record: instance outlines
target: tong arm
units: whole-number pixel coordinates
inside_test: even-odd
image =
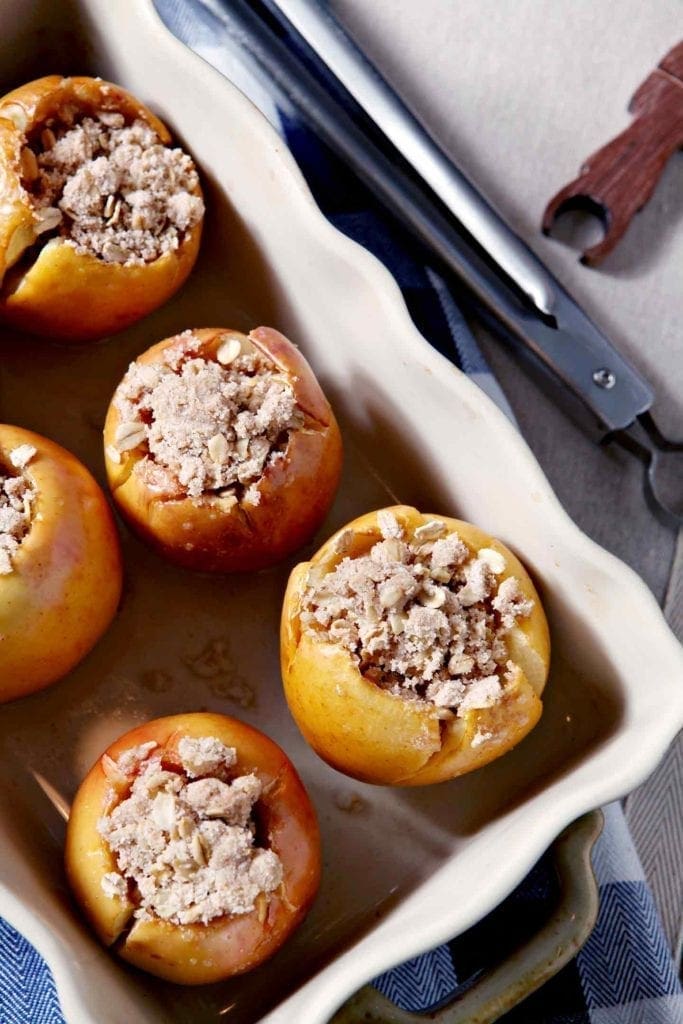
[[[356,101],[419,174],[463,226],[541,313],[549,316],[554,313],[554,284],[544,266],[527,246],[504,222],[496,211],[459,170],[428,133],[392,88],[349,37],[334,16],[316,0],[270,0],[271,4],[279,9],[321,58]]]

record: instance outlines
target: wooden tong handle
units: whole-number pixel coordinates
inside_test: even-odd
[[[556,217],[571,209],[587,209],[601,218],[605,228],[604,239],[584,251],[580,261],[587,265],[596,265],[614,248],[625,232],[634,214],[640,211],[650,198],[669,157],[683,145],[683,41],[672,49],[636,91],[628,108],[635,119],[629,127],[605,146],[594,153],[583,165],[577,178],[558,192],[545,209],[542,224],[543,233],[549,234]]]

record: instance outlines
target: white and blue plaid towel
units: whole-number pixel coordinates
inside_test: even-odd
[[[399,283],[413,319],[424,336],[478,383],[509,412],[508,406],[461,314],[441,278],[421,262],[408,236],[385,214],[355,177],[309,132],[283,98],[256,74],[247,56],[234,46],[222,17],[221,0],[155,0],[160,13],[173,32],[238,85],[260,107],[286,139],[322,210],[336,227],[372,251],[386,264]],[[600,891],[600,910],[595,930],[578,956],[547,984],[504,1018],[505,1024],[683,1024],[683,993],[652,895],[619,804],[605,807],[605,828],[595,847],[593,863]],[[374,983],[390,999],[406,1010],[427,1011],[448,1001],[547,919],[557,897],[557,883],[550,855],[546,854],[509,898],[488,917],[460,937],[379,977]],[[0,1024],[64,1024],[53,980],[43,959],[14,929],[0,920]]]

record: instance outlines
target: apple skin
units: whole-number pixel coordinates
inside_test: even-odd
[[[68,879],[79,906],[102,942],[131,964],[164,979],[184,985],[207,984],[249,971],[274,954],[304,919],[318,890],[321,870],[319,831],[315,812],[300,778],[284,752],[261,732],[231,717],[205,712],[175,715],[151,721],[125,734],[107,749],[85,778],[74,800],[67,830],[65,863]],[[212,736],[237,750],[237,770],[240,774],[255,773],[265,788],[258,804],[259,820],[273,850],[282,860],[284,875],[282,886],[267,898],[265,905],[245,915],[217,918],[207,924],[178,925],[156,918],[134,922],[128,931],[135,906],[127,899],[106,896],[101,887],[101,877],[116,868],[115,857],[97,830],[98,819],[127,794],[132,779],[112,775],[111,763],[128,749],[153,740],[159,745],[165,765],[180,767],[176,746],[183,737],[198,738]]]
[[[549,669],[550,645],[547,621],[538,595],[523,565],[507,547],[472,524],[436,514],[423,514],[408,505],[389,508],[410,535],[417,527],[436,518],[446,523],[449,533],[456,531],[473,553],[483,547],[492,548],[505,556],[506,567],[499,581],[514,575],[524,596],[535,601],[530,616],[520,621],[506,638],[510,660],[515,663],[514,680],[506,684],[503,698],[490,708],[467,710],[463,716],[444,721],[432,705],[407,701],[365,680],[349,652],[340,645],[306,635],[301,630],[299,617],[310,568],[319,567],[331,572],[344,555],[338,553],[337,540],[347,529],[355,534],[348,555],[360,556],[382,537],[375,511],[365,514],[335,533],[309,561],[296,566],[291,574],[284,600],[281,621],[281,669],[285,694],[292,715],[308,744],[332,767],[363,782],[399,786],[417,786],[445,781],[483,766],[513,748],[536,724],[542,713],[541,697]],[[472,739],[478,731],[492,734],[486,742],[472,746]]]
[[[80,253],[57,237],[49,240],[28,268],[19,258],[35,242],[37,221],[30,198],[21,181],[21,151],[27,142],[50,117],[57,117],[65,107],[91,117],[102,111],[122,113],[127,119],[141,118],[155,130],[164,146],[172,143],[168,129],[146,106],[121,87],[98,79],[52,75],[27,83],[0,98],[0,190],[4,198],[0,226],[0,321],[21,331],[68,342],[80,343],[98,339],[126,328],[166,302],[184,283],[197,260],[202,232],[202,221],[186,232],[178,248],[149,263],[129,266],[104,262],[92,254]],[[202,196],[198,185],[193,194]]]
[[[259,503],[228,504],[219,496],[188,497],[180,489],[164,491],[154,487],[140,470],[145,453],[144,444],[122,454],[118,463],[112,460],[110,452],[120,419],[114,398],[110,404],[104,428],[105,463],[111,491],[121,515],[136,534],[168,560],[197,571],[223,573],[258,570],[275,564],[308,542],[326,516],[338,486],[342,462],[342,439],[333,413],[311,369],[299,350],[279,332],[262,326],[247,335],[224,328],[205,328],[192,331],[202,344],[198,356],[214,359],[223,335],[236,336],[269,359],[291,381],[294,394],[306,420],[301,428],[291,431],[284,458],[267,465],[257,485]],[[160,362],[167,350],[180,342],[178,336],[161,341],[136,358],[142,366]]]
[[[20,427],[0,424],[0,456],[8,470],[10,452],[21,445],[32,445],[37,451],[23,471],[37,491],[33,521],[13,558],[14,572],[0,576],[0,701],[4,702],[35,692],[65,676],[92,648],[111,623],[119,603],[122,586],[122,566],[119,540],[111,511],[103,492],[88,471],[72,454],[50,440]]]

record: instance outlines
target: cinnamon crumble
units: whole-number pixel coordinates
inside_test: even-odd
[[[21,151],[22,180],[32,198],[38,219],[37,232],[45,238],[56,233],[80,253],[91,254],[105,262],[129,265],[149,263],[178,248],[185,234],[202,219],[204,208],[202,199],[197,194],[198,176],[191,158],[180,149],[163,145],[154,129],[140,118],[127,125],[122,114],[113,112],[102,112],[72,125],[53,123]]]
[[[258,504],[260,495],[256,485],[268,465],[284,456],[289,432],[302,425],[303,417],[290,384],[277,367],[249,343],[228,334],[218,348],[215,360],[201,355],[201,342],[188,330],[166,350],[160,363],[132,363],[116,393],[115,404],[120,418],[109,457],[119,462],[122,453],[144,444],[147,452],[136,469],[153,484],[175,484],[192,498],[218,493]]]
[[[491,706],[501,698],[512,663],[508,661],[505,637],[520,619],[529,616],[535,603],[525,598],[515,577],[497,580],[505,570],[505,559],[498,550],[482,548],[475,555],[455,532],[448,533],[445,523],[437,519],[422,524],[409,537],[395,516],[386,509],[377,514],[382,538],[360,557],[343,557],[333,570],[321,576],[319,566],[312,569],[302,603],[301,622],[307,635],[340,644],[352,654],[365,678],[401,698],[424,701],[454,713]]]
[[[100,881],[103,892],[110,897],[131,898],[136,904],[135,917],[142,920],[157,917],[175,924],[207,923],[220,916],[246,914],[254,910],[260,896],[274,892],[282,883],[283,871],[280,859],[272,850],[258,846],[253,808],[261,795],[262,785],[256,774],[235,775],[236,751],[213,737],[183,738],[177,746],[183,772],[165,768],[153,742],[123,753],[115,766],[125,774],[136,773],[128,796],[100,819],[97,829],[116,857],[117,871],[107,872]]]
[[[12,450],[9,454],[9,460],[13,467],[20,471],[17,475],[6,475],[0,470],[0,575],[9,575],[15,570],[13,560],[22,541],[30,530],[37,493],[35,487],[21,471],[31,460],[36,453],[36,449],[25,443]]]

